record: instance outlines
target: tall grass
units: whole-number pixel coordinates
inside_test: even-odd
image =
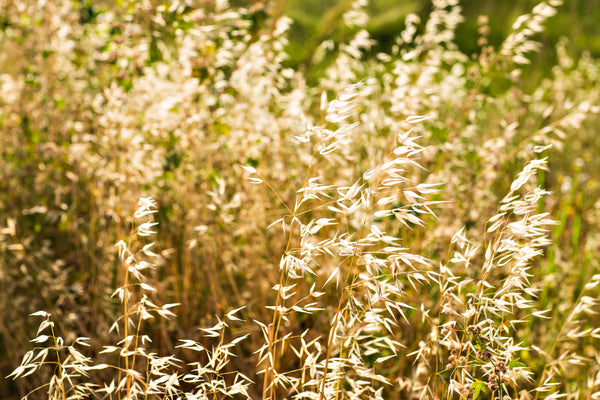
[[[597,303],[600,275],[597,258],[599,177],[595,160],[599,63],[585,55],[575,61],[568,56],[566,39],[557,44],[558,64],[532,93],[522,91],[521,73],[537,52],[536,36],[559,8],[558,2],[541,3],[517,21],[501,47],[489,46],[487,17],[479,17],[479,53],[469,58],[454,45],[454,31],[462,19],[459,2],[436,0],[426,22],[411,14],[391,53],[374,53],[364,1],[355,1],[340,19],[352,36],[320,43],[311,58],[323,71],[317,84],[309,84],[303,72],[285,67],[287,36],[291,23],[276,4],[255,3],[247,9],[230,7],[225,1],[203,4],[128,2],[112,5],[48,1],[41,3],[5,2],[0,40],[0,90],[1,192],[0,271],[3,398],[205,399],[470,398],[595,398],[600,394]]]

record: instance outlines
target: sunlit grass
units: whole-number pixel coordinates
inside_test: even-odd
[[[489,18],[478,18],[477,54],[466,56],[455,46],[455,32],[464,17],[456,1],[436,1],[426,21],[411,13],[390,52],[375,54],[376,43],[365,30],[369,22],[363,1],[351,2],[335,20],[350,36],[319,39],[304,61],[321,64],[308,79],[303,68],[290,69],[286,52],[291,21],[274,8],[234,8],[223,2],[198,6],[136,2],[91,7],[49,0],[43,4],[7,4],[7,21],[0,34],[0,143],[2,153],[0,175],[0,298],[4,312],[1,347],[4,398],[212,399],[455,398],[594,398],[600,390],[597,316],[600,184],[596,165],[599,63],[592,58],[570,59],[565,40],[556,45],[558,64],[534,90],[526,90],[522,71],[537,55],[536,36],[559,9],[557,2],[542,3],[514,23],[512,31],[498,47],[490,44]]]

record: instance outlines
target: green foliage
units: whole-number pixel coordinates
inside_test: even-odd
[[[477,399],[482,392],[485,393],[486,389],[486,387],[485,382],[482,381],[478,379],[477,378],[473,384],[472,383],[473,392],[472,396],[473,400],[477,400]]]

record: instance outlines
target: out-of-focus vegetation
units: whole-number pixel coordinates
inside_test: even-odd
[[[0,376],[0,398],[15,399],[30,394],[29,398],[189,399],[474,398],[597,398],[600,392],[598,295],[600,288],[600,167],[597,129],[600,100],[597,21],[598,7],[583,1],[548,2],[366,1],[177,2],[137,1],[0,1]]]
[[[575,0],[564,0],[561,8],[561,12],[553,18],[549,26],[537,36],[542,45],[540,53],[525,72],[532,87],[548,74],[557,61],[554,47],[561,37],[569,37],[568,54],[578,59],[585,51],[595,57],[600,56],[600,37],[597,23],[600,19],[600,4],[595,1]],[[289,63],[294,66],[303,65],[309,68],[321,69],[309,62],[315,47],[325,39],[339,40],[352,35],[338,17],[351,6],[352,1],[328,1],[288,0],[285,4],[286,14],[295,21],[290,30]],[[500,45],[510,30],[516,18],[530,10],[538,3],[534,0],[494,1],[464,0],[460,2],[465,19],[456,29],[455,42],[464,53],[471,55],[477,53],[480,47],[474,38],[478,37],[478,16],[489,16],[489,43],[495,46]],[[411,13],[418,14],[424,21],[432,8],[432,2],[423,0],[377,0],[368,2],[367,9],[369,20],[366,27],[371,37],[377,41],[375,49],[381,51],[389,51],[399,32],[403,29],[406,16]]]

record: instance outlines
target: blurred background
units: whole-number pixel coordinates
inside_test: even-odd
[[[527,79],[523,80],[532,88],[556,63],[555,45],[561,37],[567,37],[569,41],[568,49],[571,56],[576,57],[587,51],[594,57],[600,56],[600,0],[564,0],[559,12],[538,38],[545,45],[540,56],[535,58],[531,66],[526,72],[529,77],[534,77],[534,81]],[[289,64],[295,68],[302,66],[311,70],[310,60],[314,51],[321,41],[328,39],[339,41],[351,36],[353,32],[347,32],[339,17],[350,8],[352,2],[348,0],[335,1],[305,0],[284,0],[280,6],[293,21],[288,52],[290,56]],[[457,28],[455,42],[464,53],[473,54],[479,51],[477,44],[478,30],[478,16],[489,16],[489,43],[496,48],[501,44],[517,17],[528,12],[539,2],[534,0],[497,1],[491,0],[461,0],[460,3],[465,20]],[[367,7],[370,17],[367,28],[372,38],[378,42],[373,51],[389,51],[395,39],[404,27],[404,21],[408,13],[416,13],[424,22],[432,9],[432,1],[422,0],[370,0]]]

